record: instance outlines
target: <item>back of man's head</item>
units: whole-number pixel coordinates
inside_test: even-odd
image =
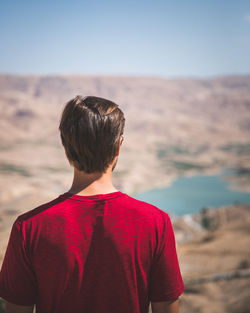
[[[80,96],[76,96],[75,98],[67,102],[62,113],[59,129],[61,138],[69,163],[79,170],[87,173],[100,172],[104,173],[115,157],[119,147],[119,139],[123,134],[125,122],[124,114],[117,104],[109,100],[100,97],[88,96],[84,98]]]

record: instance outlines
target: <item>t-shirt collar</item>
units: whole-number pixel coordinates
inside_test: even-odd
[[[66,192],[60,195],[62,197],[76,200],[83,201],[98,201],[107,200],[113,198],[119,197],[125,195],[125,194],[120,191],[116,191],[114,192],[103,194],[90,195],[88,196],[75,194],[68,192]]]

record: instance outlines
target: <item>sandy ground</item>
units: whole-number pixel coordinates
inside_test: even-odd
[[[222,313],[226,312],[239,313],[243,313],[250,312],[250,304],[249,300],[250,286],[250,205],[244,205],[240,206],[232,206],[220,208],[212,212],[208,212],[215,229],[195,234],[188,242],[177,243],[180,265],[184,280],[185,289],[184,293],[180,296],[180,311],[183,313],[189,312],[210,313]],[[243,278],[230,278],[230,274],[233,274],[237,272],[242,273]],[[196,214],[196,220],[201,219],[202,214]],[[204,282],[198,283],[203,278]],[[210,279],[215,281],[205,281]]]

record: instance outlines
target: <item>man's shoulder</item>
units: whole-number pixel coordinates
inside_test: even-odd
[[[55,198],[53,198],[53,199],[39,205],[32,209],[25,212],[21,214],[17,217],[16,221],[19,222],[27,221],[32,219],[33,220],[37,218],[45,213],[46,215],[46,212],[48,209],[53,207],[61,202],[60,196]]]
[[[169,216],[169,214],[161,209],[155,205],[152,204],[145,201],[140,200],[126,194],[126,201],[125,206],[127,203],[129,207],[132,208],[139,210],[142,214],[143,212],[151,215],[152,216],[158,216],[161,218],[168,218]]]

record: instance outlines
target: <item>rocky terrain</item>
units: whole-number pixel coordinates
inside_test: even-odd
[[[250,312],[249,292],[250,288],[250,205],[239,205],[237,206],[222,207],[218,209],[206,212],[204,211],[194,215],[194,220],[202,225],[205,230],[195,235],[187,242],[177,243],[178,247],[180,262],[186,289],[180,300],[181,313],[191,312],[208,313],[245,313]]]
[[[180,266],[184,281],[185,288],[184,293],[179,297],[180,313],[245,313],[250,312],[249,292],[250,288],[250,205],[239,205],[218,208],[210,211],[203,210],[188,217],[182,217],[176,220],[173,224],[176,237],[177,250]]]
[[[232,190],[250,191],[250,76],[231,76],[206,79],[169,79],[144,77],[86,76],[59,75],[55,76],[30,76],[0,75],[0,244],[0,266],[5,251],[12,223],[18,215],[54,198],[70,188],[73,172],[66,158],[60,140],[58,129],[61,112],[66,102],[77,95],[94,95],[110,99],[117,103],[124,112],[126,119],[124,138],[118,162],[113,175],[113,182],[117,189],[130,194],[168,185],[180,175],[211,174],[217,173],[225,168],[232,169],[231,174],[226,177]],[[249,221],[249,208],[240,205],[211,211],[204,210],[195,216],[186,215],[174,221],[174,225],[181,266],[187,288],[180,301],[182,312],[230,312],[245,313],[246,296],[250,289],[247,271],[249,267]],[[245,278],[239,277],[238,269]]]

